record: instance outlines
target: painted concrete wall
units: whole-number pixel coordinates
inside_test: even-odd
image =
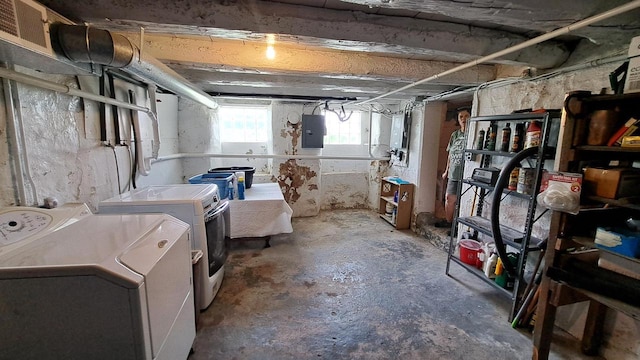
[[[178,104],[178,126],[179,148],[179,153],[221,153],[219,134],[216,129],[217,119],[217,115],[216,111],[187,99],[180,98]],[[183,172],[185,179],[208,171],[212,166],[212,160],[209,158],[188,158],[182,160]]]
[[[368,181],[369,161],[322,160],[276,159],[269,160],[268,166],[258,166],[254,163],[247,163],[245,159],[196,158],[183,160],[184,172],[186,177],[201,173],[213,167],[236,165],[241,166],[256,166],[255,183],[266,182],[278,182],[283,190],[285,198],[294,211],[294,217],[314,216],[322,209],[339,209],[368,207],[369,185]],[[271,129],[272,139],[267,148],[258,151],[278,155],[337,155],[364,156],[368,155],[368,145],[340,147],[328,146],[323,149],[303,149],[301,145],[301,116],[305,111],[309,112],[311,108],[302,103],[280,102],[271,102],[270,107],[272,119]],[[243,148],[241,144],[231,150],[222,147],[217,129],[217,112],[190,101],[180,99],[178,112],[179,124],[180,151],[190,153],[246,153],[255,149]],[[369,136],[368,124],[365,137]]]
[[[22,117],[30,176],[26,186],[32,181],[36,194],[29,195],[27,205],[42,204],[45,197],[56,197],[60,203],[71,202],[86,202],[94,212],[100,200],[117,194],[118,182],[116,163],[117,153],[128,151],[122,147],[111,148],[102,145],[100,141],[87,136],[100,120],[96,117],[85,117],[82,99],[18,84],[16,96]],[[17,187],[14,181],[8,181],[4,176],[1,206],[14,205],[16,201],[14,195]],[[72,87],[78,87],[73,77],[41,75],[26,69],[18,70]],[[2,162],[0,172],[12,175],[11,164]],[[3,128],[7,120],[5,116],[7,103],[2,98],[1,108]],[[8,140],[4,135],[1,142],[5,148]]]
[[[159,127],[160,146],[159,153],[160,157],[179,153],[178,123],[178,97],[170,94],[157,94],[157,111]],[[137,186],[142,187],[148,185],[157,185],[178,184],[187,182],[183,175],[182,160],[177,159],[153,163],[148,176],[140,176],[137,180]]]
[[[389,156],[391,129],[391,117],[378,113],[372,113],[371,137],[372,149],[372,154],[377,157]],[[381,177],[386,176],[390,165],[388,161],[371,161],[369,164],[368,177],[369,191],[367,201],[369,208],[373,209],[377,209],[379,205]]]
[[[130,147],[116,144],[113,140],[113,127],[109,128],[107,134],[109,147],[100,141],[99,116],[96,103],[65,95],[16,83],[14,95],[22,120],[29,176],[26,176],[27,205],[42,205],[44,197],[55,197],[60,203],[75,202],[85,202],[95,212],[99,202],[131,188],[132,163]],[[0,143],[3,149],[0,159],[1,185],[0,206],[17,205],[17,185],[11,159],[16,157],[16,152],[8,147],[11,131],[7,132],[6,104],[4,96],[0,100],[0,131],[2,135]],[[178,152],[178,143],[176,98],[169,95],[159,95],[159,130],[161,138],[160,155],[168,155]],[[153,164],[148,177],[138,176],[135,185],[181,183],[183,178],[182,161],[170,161]],[[20,67],[19,71],[73,87],[79,87],[76,79],[72,77],[40,74]],[[135,88],[139,105],[149,106],[144,89]],[[128,110],[120,110],[120,115],[124,130],[130,126]],[[122,131],[124,142],[129,143],[132,135],[127,131]],[[126,92],[127,88],[119,88],[119,92]],[[36,189],[34,195],[30,188]]]
[[[86,202],[95,211],[100,201],[130,189],[131,155],[128,146],[105,146],[99,139],[99,114],[95,111],[85,111],[85,103],[81,99],[18,84],[17,92],[23,119],[31,177],[36,190],[35,199],[28,202],[42,204],[44,197],[53,196],[61,202]],[[283,189],[285,197],[294,210],[294,216],[314,216],[323,208],[359,208],[368,206],[369,186],[368,180],[370,161],[292,160],[274,160],[271,173],[256,177],[256,181],[277,181]],[[217,116],[215,111],[188,100],[176,101],[175,97],[159,95],[160,156],[178,153],[216,153],[222,151],[216,126]],[[272,105],[273,123],[273,154],[300,154],[321,155],[321,150],[301,148],[300,123],[293,124],[287,120],[299,116],[306,110],[302,104],[277,102]],[[183,183],[188,177],[204,172],[217,165],[216,159],[195,158],[158,162],[152,165],[149,177],[136,177],[136,185]],[[16,185],[13,179],[11,156],[7,134],[6,108],[2,97],[0,132],[4,135],[0,144],[4,149],[0,158],[2,181],[1,206],[17,204]],[[23,69],[23,71],[77,88],[74,77],[43,75]],[[350,155],[367,155],[367,145],[350,150]],[[327,179],[323,188],[321,179],[324,175]],[[144,92],[137,96],[144,102]]]
[[[409,151],[408,160],[406,166],[399,164],[393,164],[386,170],[384,164],[378,164],[377,172],[378,176],[396,176],[404,180],[414,184],[414,193],[412,213],[412,225],[415,220],[415,215],[421,208],[425,207],[424,198],[429,197],[433,190],[421,186],[427,184],[426,175],[429,172],[428,167],[423,167],[423,163],[424,159],[429,159],[423,156],[423,140],[425,129],[424,106],[421,104],[416,104],[411,111],[411,122],[409,142]],[[432,125],[430,122],[428,125],[430,130]],[[400,108],[405,108],[402,103]],[[420,182],[423,175],[422,179],[425,183]]]
[[[527,108],[540,108],[557,109],[561,108],[565,93],[569,91],[580,90],[587,90],[598,93],[602,87],[609,87],[608,74],[620,64],[613,64],[592,69],[575,72],[544,81],[532,82],[523,82],[512,85],[492,88],[480,91],[474,106],[474,114],[483,115],[506,114],[518,109]],[[640,354],[640,323],[624,315],[613,311],[609,311],[605,325],[605,343],[601,351],[604,357],[610,359],[637,359]],[[560,307],[558,311],[556,324],[578,338],[581,337],[586,314],[586,306],[583,302],[578,304]],[[514,203],[511,207],[507,204],[500,217],[507,222],[516,221],[525,216],[521,207]],[[545,217],[537,223],[535,230],[542,235],[548,227],[549,219]],[[467,206],[471,206],[472,200],[468,196],[465,201]]]

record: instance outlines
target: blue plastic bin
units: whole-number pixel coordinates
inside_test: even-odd
[[[203,184],[212,183],[217,185],[220,193],[220,197],[224,199],[229,197],[229,190],[233,177],[233,173],[203,173],[189,178],[189,183],[194,184]]]
[[[603,249],[621,254],[628,257],[635,258],[640,257],[640,233],[630,231],[626,229],[617,227],[613,228],[604,228],[598,227],[597,230],[595,242],[597,247]],[[608,239],[609,238],[619,239],[620,243],[614,246],[608,246],[608,243],[600,240],[600,238]]]
[[[250,189],[252,185],[253,177],[255,171],[255,167],[241,167],[233,166],[231,167],[220,167],[211,169],[207,172],[212,173],[234,173],[240,171],[245,172],[245,188]]]

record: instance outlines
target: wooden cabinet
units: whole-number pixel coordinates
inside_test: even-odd
[[[560,113],[556,111],[539,113],[528,113],[475,117],[468,120],[470,125],[476,124],[475,128],[507,127],[513,125],[522,126],[527,123],[541,124],[539,145],[518,152],[478,149],[485,142],[472,141],[476,148],[464,150],[463,173],[467,175],[461,180],[457,194],[460,200],[467,193],[474,195],[474,214],[467,214],[468,208],[461,209],[459,200],[455,211],[453,231],[459,227],[469,229],[469,235],[482,244],[495,243],[501,258],[512,262],[510,274],[497,277],[497,281],[489,277],[474,265],[460,258],[455,250],[459,245],[461,234],[451,233],[445,274],[449,275],[450,264],[455,263],[464,268],[481,280],[510,297],[512,304],[509,316],[509,322],[513,319],[522,300],[524,291],[531,279],[525,279],[527,258],[531,252],[540,251],[545,245],[545,241],[532,235],[533,225],[540,216],[537,212],[536,197],[540,184],[545,162],[553,151],[548,145],[552,126],[552,122],[559,123]],[[509,205],[526,209],[526,215],[507,226],[500,214],[501,204],[508,202],[507,198],[517,198]],[[509,190],[508,181],[513,169],[522,165],[521,173],[526,169],[529,175],[523,183],[522,191]],[[472,161],[472,157],[480,157],[480,162]],[[486,207],[492,211],[483,211],[483,207]],[[500,148],[500,144],[496,144],[495,148]],[[511,143],[511,138],[506,142]]]
[[[577,216],[554,211],[551,219],[548,250],[545,255],[545,266],[540,287],[534,336],[533,359],[548,359],[557,307],[581,301],[589,301],[589,307],[582,342],[582,351],[586,354],[597,354],[602,337],[602,330],[607,309],[613,309],[640,321],[640,312],[640,259],[621,256],[593,246],[598,227],[616,226],[623,227],[626,219],[640,219],[640,197],[611,199],[595,196],[588,183],[583,183],[580,210]],[[603,166],[616,166],[629,167],[640,160],[640,148],[633,148],[589,145],[589,122],[597,111],[614,111],[619,118],[617,128],[631,117],[640,119],[640,94],[612,95],[592,95],[581,91],[567,96],[563,113],[554,170],[567,172],[582,173],[586,167]],[[618,257],[620,261],[613,260],[622,268],[614,272],[603,268],[602,258]],[[630,186],[640,187],[640,179]]]
[[[413,199],[414,185],[396,178],[384,178],[381,182],[379,209],[379,216],[397,229],[406,229],[410,228],[411,222],[411,215]],[[391,212],[387,212],[387,206]]]

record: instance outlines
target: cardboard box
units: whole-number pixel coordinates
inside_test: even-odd
[[[640,36],[633,38],[630,43],[628,54],[629,58],[629,65],[626,76],[624,89],[624,93],[629,93],[640,92]]]
[[[616,199],[625,197],[640,196],[640,173],[637,169],[625,168],[608,168],[610,169],[587,167],[584,172],[583,185],[587,194],[598,196],[611,199]]]

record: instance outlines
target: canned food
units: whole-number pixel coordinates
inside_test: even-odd
[[[517,187],[517,192],[524,194],[531,195],[533,188],[535,168],[520,168],[518,176]]]

